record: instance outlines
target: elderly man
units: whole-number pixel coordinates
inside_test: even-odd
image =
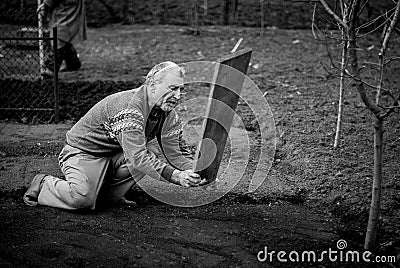
[[[100,101],[85,114],[66,134],[66,143],[59,156],[59,164],[66,180],[49,175],[41,174],[35,176],[23,198],[24,202],[29,206],[44,205],[66,209],[95,208],[97,197],[112,202],[120,202],[126,193],[135,183],[146,175],[158,179],[162,178],[172,183],[186,187],[202,185],[200,176],[191,170],[193,160],[190,151],[184,145],[182,138],[182,125],[177,113],[173,110],[179,102],[184,82],[184,72],[179,66],[171,62],[164,62],[155,66],[149,73],[144,84],[138,88],[113,94]],[[145,145],[156,138],[168,163],[163,162],[155,153]]]
[[[50,27],[57,27],[57,52],[57,71],[59,70],[63,61],[65,61],[65,67],[60,71],[74,71],[81,68],[81,62],[73,45],[73,44],[87,39],[85,5],[84,0],[44,0],[42,4],[39,6],[37,11],[44,16],[48,16]],[[50,75],[52,72],[50,67],[45,69],[45,73]],[[50,56],[46,61],[48,66],[51,63]]]

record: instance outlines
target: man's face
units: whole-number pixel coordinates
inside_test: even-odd
[[[181,96],[181,92],[184,88],[183,82],[184,82],[182,77],[180,73],[173,71],[166,74],[161,84],[156,85],[155,96],[156,101],[155,106],[160,107],[163,111],[167,111],[167,112],[172,110],[177,106]]]

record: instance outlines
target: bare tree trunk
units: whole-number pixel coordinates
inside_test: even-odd
[[[260,19],[261,17],[261,23],[260,36],[263,37],[264,31],[264,0],[260,0],[261,15]]]
[[[208,0],[204,0],[203,11],[203,15],[206,16],[207,16],[208,12]]]
[[[371,205],[369,215],[366,237],[365,236],[364,248],[368,250],[374,250],[376,247],[376,240],[378,227],[378,223],[380,211],[380,202],[382,178],[383,150],[384,117],[379,114],[376,114],[374,148],[374,173],[372,194]],[[377,107],[379,104],[383,81],[383,77],[385,62],[385,56],[388,43],[392,32],[400,16],[400,1],[397,2],[395,13],[392,20],[388,28],[384,30],[384,37],[379,55],[380,65],[380,74],[378,88],[375,101]]]
[[[163,9],[162,16],[162,22],[163,24],[167,23],[168,17],[169,19],[169,15],[168,8],[169,8],[168,4],[168,0],[164,0],[163,3],[162,11]]]
[[[372,101],[368,97],[360,75],[359,67],[358,67],[356,35],[357,17],[353,15],[350,21],[349,32],[349,58],[350,64],[354,78],[356,81],[356,87],[363,102],[374,114],[376,118],[375,129],[374,168],[373,189],[371,205],[364,248],[368,250],[375,248],[375,242],[376,238],[380,207],[380,186],[382,178],[382,166],[380,161],[382,161],[382,143],[383,123],[379,116],[381,111],[377,105]],[[353,14],[358,13],[360,1],[356,0],[352,10]]]
[[[380,209],[380,201],[382,177],[383,149],[383,144],[384,120],[394,109],[398,107],[399,101],[395,99],[395,106],[384,108],[379,105],[379,100],[383,82],[383,72],[385,61],[384,62],[385,53],[390,37],[391,33],[395,28],[396,24],[400,17],[400,1],[398,0],[396,4],[396,9],[387,30],[385,32],[379,57],[380,59],[381,71],[377,94],[374,102],[368,95],[359,69],[357,51],[357,23],[360,12],[360,4],[361,0],[352,0],[345,3],[349,11],[349,17],[348,22],[340,18],[329,6],[325,0],[319,0],[322,5],[329,15],[331,15],[344,31],[348,41],[348,58],[352,77],[355,82],[356,88],[364,104],[375,116],[375,121],[374,125],[375,129],[374,148],[374,173],[372,197],[367,229],[367,233],[365,239],[364,248],[368,250],[372,250],[376,248],[376,243],[377,231]],[[342,6],[345,2],[341,2]]]
[[[374,169],[373,188],[371,205],[366,237],[364,247],[368,250],[376,248],[375,242],[377,234],[377,230],[380,208],[380,186],[382,178],[382,143],[383,123],[379,116],[381,112],[379,108],[367,95],[366,90],[362,81],[358,65],[356,37],[356,31],[357,17],[353,16],[351,19],[349,29],[349,60],[353,75],[356,81],[356,87],[363,102],[374,114],[376,118],[375,128]],[[354,15],[358,12],[360,1],[356,0],[352,11]]]
[[[344,97],[344,80],[346,73],[347,61],[348,55],[348,43],[346,30],[341,26],[341,34],[343,41],[343,46],[341,58],[341,69],[339,87],[339,98],[338,111],[336,131],[335,135],[334,144],[334,148],[338,148],[339,146],[342,128],[343,107],[344,107],[343,103]],[[347,24],[347,20],[348,20],[347,16],[350,12],[349,7],[345,5],[343,1],[339,1],[340,5],[341,12],[344,24]]]
[[[233,0],[232,5],[232,21],[236,22],[234,23],[237,24],[238,22],[238,8],[239,0]]]
[[[367,230],[364,246],[365,250],[374,250],[376,247],[376,241],[378,225],[380,210],[381,188],[382,180],[383,146],[383,135],[384,129],[383,122],[383,118],[376,117],[375,123],[374,152],[374,173],[371,204],[369,215]]]
[[[222,11],[222,24],[225,25],[229,25],[230,9],[230,0],[223,0]]]
[[[41,73],[42,77],[45,72],[45,54],[44,43],[43,39],[38,41],[39,45],[39,57],[40,75]],[[44,19],[41,12],[38,12],[37,17],[38,15],[38,38],[43,38],[44,36],[44,25],[43,21]],[[42,0],[37,0],[37,4],[38,8],[42,3]],[[58,48],[54,48],[54,50],[56,49]]]
[[[196,35],[200,34],[199,18],[198,5],[197,0],[193,0],[192,4],[193,6],[194,17],[194,21],[195,27],[194,27],[196,32],[195,33]]]
[[[134,0],[124,0],[123,11],[123,15],[124,23],[130,25],[135,23],[134,14]]]
[[[341,72],[339,86],[339,98],[338,111],[337,122],[335,138],[334,143],[334,148],[336,148],[339,146],[342,127],[342,122],[343,110],[344,104],[343,106],[344,98],[344,80],[346,72],[347,50],[348,42],[344,40],[343,50],[342,48],[341,68]],[[342,36],[345,37],[344,33]]]

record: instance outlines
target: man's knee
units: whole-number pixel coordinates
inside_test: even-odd
[[[94,206],[96,202],[96,198],[92,196],[76,196],[78,197],[73,197],[70,201],[70,206],[77,209],[88,208],[92,207]]]
[[[70,203],[69,205],[77,209],[84,208],[88,208],[94,206],[96,202],[96,194],[94,191],[92,192],[88,189],[80,189],[82,188],[81,186],[78,190],[76,187],[71,187],[70,192],[71,196]]]

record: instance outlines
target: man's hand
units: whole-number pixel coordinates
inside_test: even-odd
[[[175,170],[172,175],[171,180],[173,183],[186,187],[191,187],[200,186],[201,184],[204,180],[202,180],[199,174],[195,173],[191,170],[179,171],[181,170]]]

